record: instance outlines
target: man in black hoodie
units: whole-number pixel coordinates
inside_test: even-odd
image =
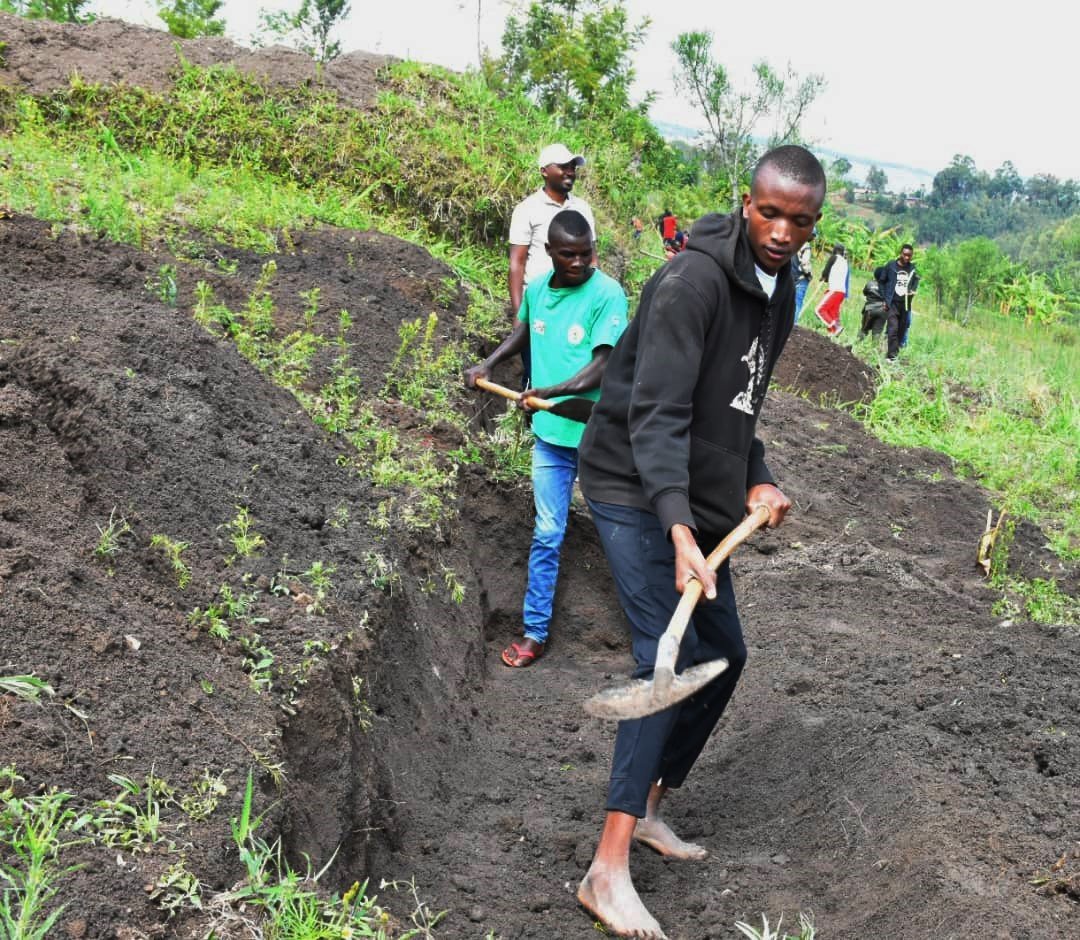
[[[812,233],[825,196],[826,176],[816,157],[800,146],[784,146],[769,152],[758,162],[740,208],[730,215],[706,215],[693,226],[687,249],[661,268],[644,287],[637,313],[608,360],[599,400],[579,448],[579,480],[602,541],[631,630],[636,679],[652,676],[659,640],[689,579],[699,579],[707,600],[698,606],[683,639],[677,669],[724,657],[729,669],[685,702],[649,717],[619,722],[607,801],[607,814],[594,860],[577,893],[582,905],[618,935],[660,940],[665,934],[638,897],[629,873],[629,847],[634,839],[671,858],[701,859],[707,850],[681,840],[659,816],[659,806],[669,788],[680,787],[726,707],[747,656],[727,563],[714,576],[704,555],[739,522],[750,507],[762,504],[770,509],[769,527],[779,526],[791,505],[769,473],[755,428],[771,374],[791,330],[794,287],[789,261]]]

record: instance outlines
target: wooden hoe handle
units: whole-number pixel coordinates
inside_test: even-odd
[[[659,642],[654,673],[666,672],[672,675],[682,638],[692,613],[703,593],[701,582],[694,578],[685,585],[679,604]],[[717,546],[706,558],[706,564],[714,573],[720,566],[746,538],[768,521],[772,510],[760,503]]]
[[[506,387],[478,377],[475,381],[476,386],[505,398],[516,401],[520,401],[522,397],[520,393]],[[525,402],[533,409],[548,411],[552,409],[554,403],[545,399],[529,396]]]

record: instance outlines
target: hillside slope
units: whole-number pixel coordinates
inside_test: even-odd
[[[332,336],[342,308],[352,315],[340,338],[352,351],[358,389],[378,400],[376,420],[399,434],[399,446],[429,450],[452,488],[437,526],[407,527],[404,494],[356,472],[352,452],[238,351],[233,341],[194,322],[199,279],[235,311],[256,294],[269,258],[220,246],[231,274],[16,216],[0,218],[0,675],[34,672],[58,693],[44,705],[0,696],[0,754],[24,779],[20,793],[56,786],[86,809],[118,792],[110,774],[165,780],[179,799],[209,773],[227,785],[218,807],[201,818],[166,804],[162,840],[138,845],[80,844],[63,855],[85,866],[60,880],[60,937],[142,937],[253,936],[218,895],[245,875],[228,832],[252,767],[266,839],[279,835],[295,866],[331,864],[323,885],[341,890],[368,877],[398,932],[424,919],[408,880],[431,911],[447,910],[435,937],[572,938],[595,935],[573,898],[600,825],[613,728],[583,715],[582,700],[628,671],[630,662],[608,572],[587,516],[572,515],[550,652],[532,670],[505,670],[496,655],[518,624],[532,514],[530,490],[462,457],[469,436],[491,426],[501,404],[454,389],[450,402],[465,426],[433,421],[383,389],[403,324],[436,313],[436,343],[461,341],[466,297],[445,287],[452,272],[417,246],[380,233],[320,228],[294,234],[270,281],[274,336],[289,336],[306,317],[304,293],[320,288],[315,324]],[[643,897],[672,938],[735,937],[734,922],[812,910],[822,938],[1073,937],[1077,922],[1080,763],[1073,724],[1080,711],[1075,633],[995,618],[972,557],[989,501],[977,487],[956,480],[939,454],[889,450],[843,413],[814,405],[822,396],[853,400],[870,382],[844,348],[797,329],[777,379],[807,395],[771,391],[761,426],[775,474],[796,504],[789,524],[742,549],[733,564],[751,659],[730,711],[683,793],[670,801],[675,828],[711,848],[707,862],[687,869],[636,849],[632,862]],[[26,63],[64,36],[57,58],[102,56],[99,33],[0,19],[9,63]],[[170,921],[147,892],[180,857],[202,883],[204,911],[185,907]],[[222,601],[222,584],[247,603],[215,637],[195,611]],[[125,63],[155,37],[125,28],[108,35],[112,61]],[[1013,561],[1036,567],[1043,558],[1039,533],[1021,528]],[[330,348],[319,350],[301,391],[322,386],[335,372]],[[130,524],[111,558],[94,555],[110,516]],[[176,266],[176,306],[151,287],[163,264]],[[153,535],[185,544],[186,585]],[[242,509],[264,543],[245,555],[236,547]]]

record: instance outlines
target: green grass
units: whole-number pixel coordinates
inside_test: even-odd
[[[978,310],[963,324],[932,307],[928,294],[916,302],[909,343],[896,362],[887,362],[883,355],[884,341],[857,341],[862,303],[860,290],[868,275],[858,272],[852,274],[852,294],[842,310],[843,342],[879,369],[880,379],[874,401],[853,408],[872,433],[893,446],[934,448],[953,459],[958,473],[982,483],[1011,516],[1030,519],[1047,531],[1052,549],[1064,559],[1080,560],[1080,387],[1080,333],[1075,326],[1044,327]],[[821,326],[811,311],[799,322],[815,331]]]

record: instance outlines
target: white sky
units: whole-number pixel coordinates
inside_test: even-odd
[[[780,71],[789,63],[801,74],[823,73],[828,85],[804,122],[804,131],[816,145],[883,163],[909,164],[933,173],[947,165],[956,153],[970,154],[979,169],[991,172],[1009,158],[1025,178],[1039,172],[1080,180],[1080,132],[1078,128],[1080,4],[1053,0],[979,4],[958,0],[829,0],[820,4],[782,0],[722,4],[716,0],[626,0],[634,22],[647,15],[653,20],[635,63],[638,92],[657,90],[654,118],[697,127],[702,121],[673,93],[671,40],[682,31],[712,30],[715,53],[740,88],[749,84],[753,62],[763,58]],[[353,0],[351,14],[338,34],[345,51],[361,50],[399,55],[461,69],[477,63],[477,10],[481,41],[497,53],[505,19],[516,5],[508,0]],[[257,26],[257,9],[297,9],[301,0],[226,0],[221,10],[229,37],[246,44]],[[98,13],[158,26],[150,0],[97,0],[91,6]]]

